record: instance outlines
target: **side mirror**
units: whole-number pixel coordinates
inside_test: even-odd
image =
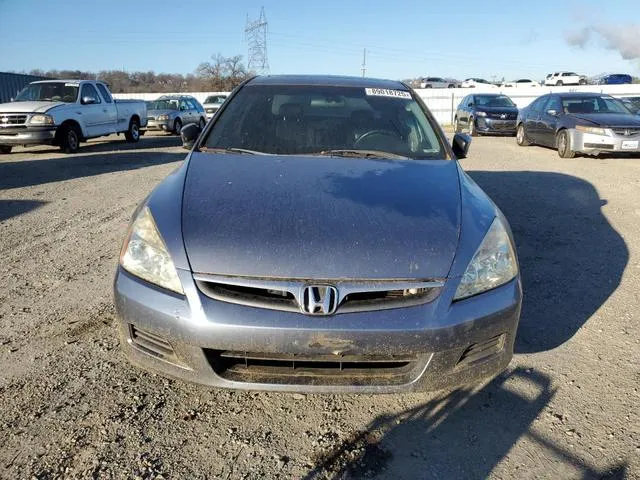
[[[190,150],[192,149],[195,143],[201,132],[200,126],[194,123],[190,123],[182,127],[180,133],[183,144],[183,148]]]
[[[546,113],[551,116],[557,116],[558,114],[558,112],[554,109],[548,109]]]
[[[457,158],[460,159],[466,158],[471,143],[472,137],[466,134],[460,133],[456,133],[453,138],[452,145],[452,149]]]
[[[97,102],[96,98],[89,96],[84,96],[86,97],[82,97],[81,102],[84,105],[93,104],[97,103]]]
[[[470,107],[474,106],[473,105],[473,102],[469,102],[467,106]]]

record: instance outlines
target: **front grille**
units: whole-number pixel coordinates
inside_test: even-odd
[[[25,125],[27,120],[28,116],[27,114],[0,114],[0,128],[5,127],[14,127],[20,125]]]
[[[201,292],[211,298],[221,301],[254,307],[302,313],[302,308],[304,301],[304,290],[306,286],[333,286],[337,292],[336,307],[333,313],[347,313],[407,307],[423,304],[435,300],[445,283],[441,280],[354,280],[350,281],[340,280],[271,279],[242,277],[232,277],[204,274],[194,274],[196,284]]]
[[[490,357],[495,355],[503,350],[505,341],[505,335],[501,334],[479,343],[473,344],[466,348],[458,361],[457,366],[459,367],[468,366],[485,360]]]
[[[517,113],[487,113],[487,116],[492,119],[505,120],[516,120],[517,116]],[[502,115],[506,115],[503,119]]]
[[[169,342],[160,335],[144,330],[138,328],[133,325],[129,325],[131,342],[138,348],[149,354],[163,359],[173,363],[178,363],[177,355]]]
[[[210,365],[217,375],[231,381],[255,383],[313,385],[397,385],[406,383],[415,377],[415,369],[421,370],[417,357],[413,356],[350,356],[328,355],[308,356],[250,352],[224,351],[205,349],[204,353]]]
[[[156,117],[154,116],[149,116],[147,117],[149,121],[155,121],[156,119]]]
[[[613,133],[620,136],[629,137],[640,135],[640,127],[619,128],[615,127],[617,128],[612,128]]]

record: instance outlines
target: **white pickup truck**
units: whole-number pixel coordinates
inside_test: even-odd
[[[98,81],[80,80],[48,80],[31,83],[20,92],[12,102],[0,104],[0,153],[10,153],[13,146],[22,145],[52,144],[60,147],[62,151],[69,153],[77,152],[81,141],[115,133],[124,133],[127,142],[137,142],[143,130],[147,125],[146,102],[134,100],[117,100],[113,98],[106,84]]]

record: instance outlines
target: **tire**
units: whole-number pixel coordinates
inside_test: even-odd
[[[460,131],[460,129],[458,119],[456,116],[454,119],[454,133],[459,133]]]
[[[202,131],[205,128],[206,124],[206,122],[204,118],[202,117],[200,117],[199,126]]]
[[[588,82],[584,79],[580,79],[579,81],[579,85],[586,85],[587,83]]]
[[[136,119],[132,118],[130,122],[128,130],[125,133],[125,138],[127,142],[131,143],[135,143],[139,141],[140,137],[139,123]]]
[[[176,135],[180,135],[180,131],[182,127],[182,123],[180,119],[178,117],[174,122],[174,132]]]
[[[557,133],[556,140],[556,144],[558,151],[558,155],[562,158],[574,158],[576,153],[571,148],[571,141],[566,128]]]
[[[563,86],[563,82],[562,80],[558,80],[556,83],[556,86]]]
[[[432,88],[432,85],[428,84],[424,86],[426,87],[424,88],[428,89]]]
[[[516,135],[516,140],[518,145],[521,146],[530,146],[531,144],[526,135],[526,133],[523,124],[519,124],[517,128]]]
[[[12,150],[12,146],[10,146],[0,145],[0,154],[10,154]]]
[[[62,130],[60,133],[60,139],[59,143],[61,151],[65,153],[73,154],[78,152],[81,138],[81,133],[79,129],[76,125],[72,124],[67,124],[62,126]]]
[[[469,117],[469,123],[468,127],[469,131],[469,135],[473,137],[476,136],[477,136],[477,131],[475,125],[475,120],[473,117]]]
[[[456,87],[452,84],[450,84],[449,83],[448,88],[454,88]]]

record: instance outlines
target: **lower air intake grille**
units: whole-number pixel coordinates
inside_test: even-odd
[[[304,356],[249,352],[221,351],[205,349],[205,354],[211,366],[218,375],[228,380],[255,383],[314,385],[399,385],[410,381],[417,364],[417,358],[413,356],[351,356],[321,355],[309,357]]]
[[[168,341],[156,334],[138,328],[130,324],[130,337],[133,345],[147,353],[173,363],[177,363],[177,357],[174,350]]]
[[[502,334],[491,338],[483,342],[470,345],[462,354],[457,364],[458,367],[463,366],[467,366],[485,360],[490,357],[499,353],[504,349],[505,335]]]

